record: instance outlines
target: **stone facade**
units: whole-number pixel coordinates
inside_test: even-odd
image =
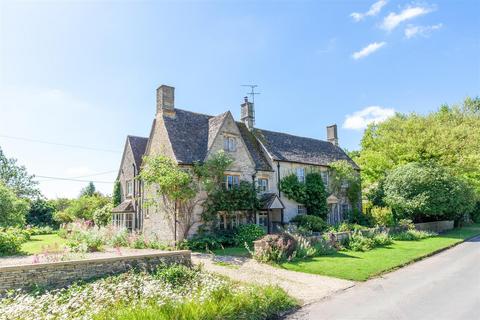
[[[328,126],[328,138],[330,142],[259,129],[255,128],[254,105],[246,98],[242,106],[242,122],[236,122],[229,111],[216,116],[205,115],[175,108],[174,87],[160,86],[157,91],[157,111],[145,152],[146,157],[162,155],[175,160],[179,165],[188,169],[196,162],[202,162],[221,150],[226,151],[234,160],[226,175],[237,176],[240,181],[256,182],[260,179],[268,179],[268,188],[264,192],[279,197],[281,206],[263,208],[262,218],[264,223],[266,213],[268,217],[268,231],[275,231],[269,223],[274,222],[278,224],[287,223],[299,213],[298,204],[279,193],[278,180],[292,173],[296,173],[297,168],[305,168],[305,175],[310,171],[328,172],[328,163],[339,160],[347,160],[355,169],[359,170],[358,166],[352,161],[338,145],[336,125]],[[174,239],[172,217],[168,218],[166,207],[158,197],[155,187],[143,187],[140,183],[140,201],[142,225],[140,230],[147,235],[155,236],[160,241],[170,242]],[[331,212],[339,213],[339,209],[352,208],[344,197],[330,197]],[[201,223],[202,206],[198,205],[194,210],[196,223],[190,231],[189,236],[194,234]],[[234,148],[225,147],[226,140],[230,139],[234,140]],[[201,191],[196,200],[205,199],[205,194]],[[149,202],[156,202],[154,206],[144,206]],[[125,162],[133,161],[126,154]],[[257,214],[257,224],[260,218]],[[129,172],[121,166],[123,171]]]
[[[66,286],[78,280],[86,280],[115,274],[127,271],[133,268],[139,270],[153,270],[157,265],[166,264],[180,264],[191,265],[191,251],[180,251],[164,252],[152,254],[134,255],[107,258],[46,263],[0,267],[0,294],[6,290],[24,288],[28,288],[33,286],[50,287],[54,288]]]

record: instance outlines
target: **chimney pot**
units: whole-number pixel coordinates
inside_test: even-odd
[[[170,86],[165,85],[161,85],[157,90],[157,113],[163,112],[167,112],[174,113],[174,94],[175,88]]]
[[[336,124],[332,124],[334,125],[327,126],[327,141],[337,146],[339,145],[338,143],[337,126]]]

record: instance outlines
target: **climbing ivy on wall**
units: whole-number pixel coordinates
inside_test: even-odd
[[[284,177],[280,182],[281,191],[285,194],[286,197],[298,203],[305,205],[308,214],[315,215],[326,219],[328,208],[326,200],[327,198],[327,194],[321,175],[317,172],[311,172],[306,174],[305,178],[305,182],[300,182],[295,174],[291,174]]]
[[[359,202],[361,199],[361,180],[360,175],[348,162],[344,160],[340,160],[332,163],[330,165],[331,170],[330,187],[332,189],[332,193],[339,194],[344,193],[348,199],[352,207],[354,208],[358,207]]]

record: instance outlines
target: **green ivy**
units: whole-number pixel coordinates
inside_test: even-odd
[[[328,209],[326,200],[327,194],[321,175],[316,172],[311,172],[306,174],[304,183],[299,181],[296,175],[293,173],[283,178],[280,182],[281,191],[286,195],[286,197],[298,203],[305,205],[308,214],[315,215],[326,219]]]

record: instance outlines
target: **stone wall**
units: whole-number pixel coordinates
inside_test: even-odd
[[[78,280],[86,280],[124,272],[133,268],[141,270],[150,270],[160,264],[169,264],[178,263],[187,265],[191,265],[191,252],[187,250],[178,251],[164,252],[150,254],[134,255],[104,258],[59,262],[22,265],[0,267],[0,293],[6,290],[31,287],[35,285],[37,286],[53,288],[66,286]]]
[[[439,233],[450,230],[454,228],[454,221],[452,220],[450,221],[439,221],[423,223],[419,223],[415,224],[415,228],[418,230],[427,231],[432,231],[438,233]]]

